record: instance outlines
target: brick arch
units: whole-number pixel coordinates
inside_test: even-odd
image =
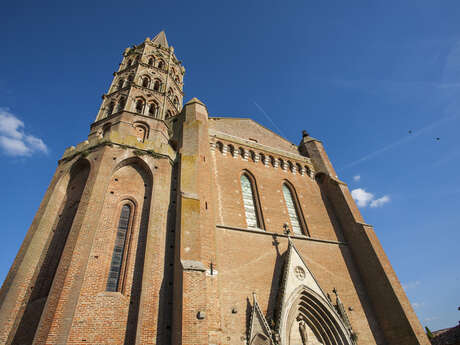
[[[144,142],[149,136],[150,128],[148,124],[142,121],[137,121],[133,123],[134,131],[135,129],[135,134],[137,137],[139,141]]]
[[[123,167],[127,165],[135,165],[139,167],[139,169],[145,173],[145,179],[149,181],[153,181],[153,175],[152,171],[150,167],[144,160],[137,156],[133,156],[135,157],[130,157],[125,159],[120,162],[113,168],[112,175],[118,170]]]
[[[97,296],[88,302],[92,313],[98,316],[95,326],[99,324],[108,332],[110,339],[125,339],[117,343],[132,344],[136,343],[136,332],[138,319],[144,269],[144,263],[151,204],[152,200],[153,178],[152,170],[142,158],[135,156],[123,160],[114,166],[105,194],[99,222],[95,238],[100,250],[99,250],[97,288],[99,292],[112,291],[115,285],[117,293],[114,297],[117,302],[109,306],[102,303]],[[129,227],[126,231],[121,248],[119,234],[118,235],[122,207],[128,203],[132,208],[129,223]],[[118,273],[117,284],[109,281],[109,274],[113,274],[113,262],[116,248],[123,253]],[[119,323],[128,318],[127,329],[118,327]],[[129,303],[125,303],[126,299],[129,299]]]

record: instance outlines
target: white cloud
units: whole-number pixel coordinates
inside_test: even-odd
[[[390,201],[390,197],[386,195],[382,197],[374,200],[370,203],[370,207],[374,208],[383,206],[386,203]]]
[[[361,177],[360,175],[355,175],[353,178],[354,181],[360,181]]]
[[[48,149],[43,140],[34,136],[24,132],[24,122],[19,119],[13,114],[8,111],[8,109],[0,108],[0,147],[7,155],[16,156],[28,156],[35,152],[40,152],[47,153]]]
[[[374,195],[371,193],[366,192],[365,190],[361,188],[357,188],[357,189],[352,190],[351,194],[353,198],[357,203],[358,207],[365,207],[374,199]]]
[[[402,287],[407,291],[407,290],[412,289],[417,287],[422,283],[419,281],[411,281],[413,282],[402,283]]]
[[[380,207],[384,205],[386,203],[390,201],[390,197],[386,195],[380,198],[376,199],[375,198],[374,194],[368,192],[364,189],[360,188],[358,188],[351,191],[351,194],[353,198],[356,202],[359,207],[366,207],[369,205],[373,208]]]

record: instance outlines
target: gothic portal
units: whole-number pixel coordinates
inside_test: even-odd
[[[183,84],[185,69],[163,31],[155,37],[126,49],[86,140],[65,150],[41,204],[0,292],[0,343],[9,345],[50,344],[139,344],[311,345],[430,344],[371,226],[364,222],[344,182],[339,179],[321,142],[304,131],[299,144],[295,145],[248,118],[210,117],[206,106],[194,97],[183,106]]]

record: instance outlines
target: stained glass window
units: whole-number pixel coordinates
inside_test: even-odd
[[[257,216],[256,206],[256,202],[254,197],[254,193],[251,181],[249,179],[246,175],[241,175],[241,184],[243,199],[244,206],[246,217],[247,226],[253,228],[259,228],[259,222]]]
[[[292,230],[294,234],[302,235],[303,234],[300,225],[298,212],[296,207],[292,193],[289,187],[288,187],[284,183],[282,188],[285,200],[291,224]]]
[[[119,284],[121,271],[125,249],[127,233],[128,230],[131,211],[131,207],[128,205],[124,205],[122,208],[118,226],[111,264],[107,284],[106,291],[118,291]]]

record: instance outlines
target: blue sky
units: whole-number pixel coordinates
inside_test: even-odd
[[[349,184],[367,222],[373,225],[422,323],[433,330],[456,325],[459,319],[460,263],[460,173],[460,148],[457,140],[460,120],[460,3],[456,1],[228,1],[170,1],[101,1],[55,2],[11,1],[4,4],[0,16],[1,67],[0,86],[0,178],[4,198],[0,202],[2,244],[0,248],[0,280],[4,279],[38,207],[64,149],[84,140],[125,48],[138,43],[164,29],[170,42],[186,67],[185,88],[186,99],[197,97],[207,104],[211,116],[250,117],[298,144],[302,128],[323,141],[340,178]]]

